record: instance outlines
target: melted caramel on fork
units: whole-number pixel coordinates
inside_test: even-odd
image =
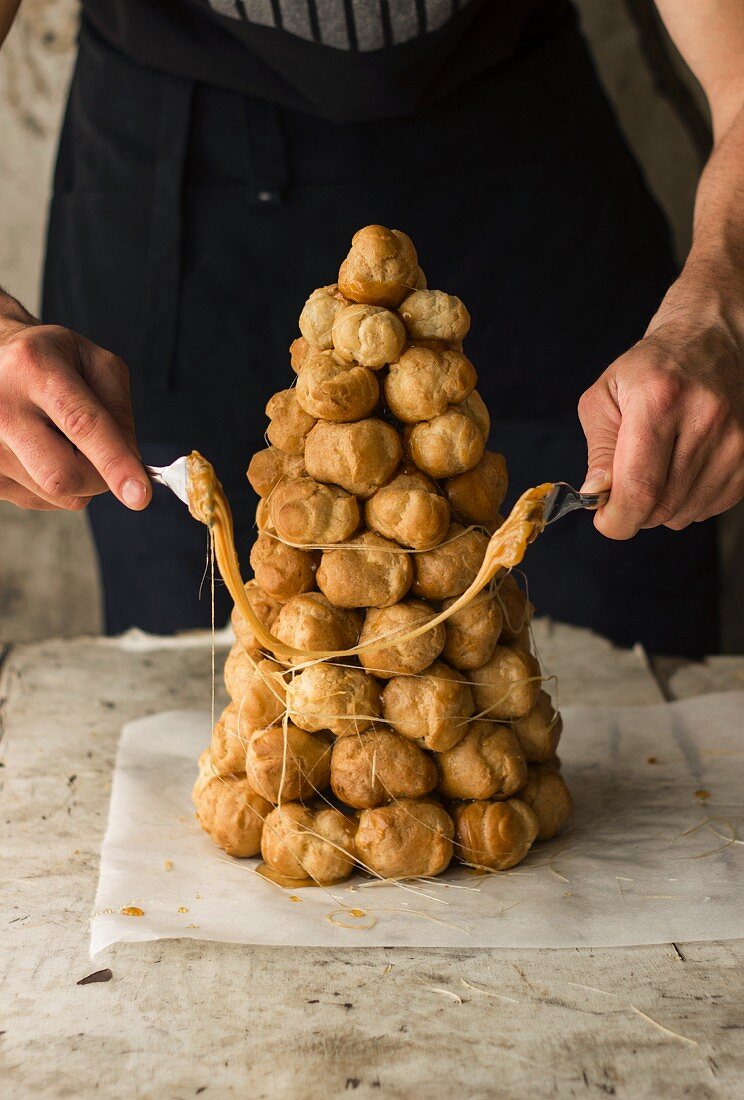
[[[518,499],[506,520],[489,541],[481,568],[471,584],[450,607],[414,629],[374,638],[365,643],[346,650],[326,651],[303,650],[286,644],[272,635],[257,616],[247,597],[235,545],[232,513],[222,487],[211,464],[199,452],[193,451],[188,459],[188,487],[189,509],[193,517],[210,528],[216,558],[220,573],[233,599],[261,646],[279,658],[312,661],[354,656],[366,649],[379,647],[383,641],[391,641],[397,645],[414,639],[443,622],[467,605],[485,588],[501,569],[511,569],[521,562],[530,543],[538,536],[545,526],[545,503],[554,486],[548,483],[529,489]]]

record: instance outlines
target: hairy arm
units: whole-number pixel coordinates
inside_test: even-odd
[[[676,530],[727,510],[744,497],[744,2],[734,0],[657,0],[657,6],[673,39],[703,87],[710,106],[714,130],[714,147],[699,184],[695,208],[692,246],[682,272],[666,294],[643,339],[611,365],[581,399],[578,410],[588,443],[589,469],[585,485],[597,488],[612,484],[611,500],[595,517],[596,528],[611,538],[631,538],[639,529],[663,524]]]

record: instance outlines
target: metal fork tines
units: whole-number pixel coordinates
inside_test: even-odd
[[[153,481],[168,488],[185,504],[189,505],[188,492],[188,459],[186,455],[177,459],[169,466],[159,467],[145,465],[145,469]]]
[[[578,509],[595,510],[607,503],[610,495],[610,490],[589,494],[581,493],[566,483],[556,482],[545,503],[544,519],[546,524],[553,522],[569,512]]]

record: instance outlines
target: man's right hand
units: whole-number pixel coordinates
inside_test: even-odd
[[[127,368],[119,358],[68,329],[38,323],[14,299],[0,291],[0,498],[24,508],[43,510],[84,508],[92,496],[110,489],[123,504],[136,511],[145,507],[151,498],[151,485],[138,456],[129,391]]]

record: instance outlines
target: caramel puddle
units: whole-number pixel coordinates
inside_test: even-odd
[[[322,886],[323,884],[308,877],[298,879],[283,875],[269,867],[266,863],[262,862],[256,868],[256,872],[263,877],[279,886],[289,889],[297,889],[307,887],[313,887]],[[293,896],[290,900],[296,900]]]

